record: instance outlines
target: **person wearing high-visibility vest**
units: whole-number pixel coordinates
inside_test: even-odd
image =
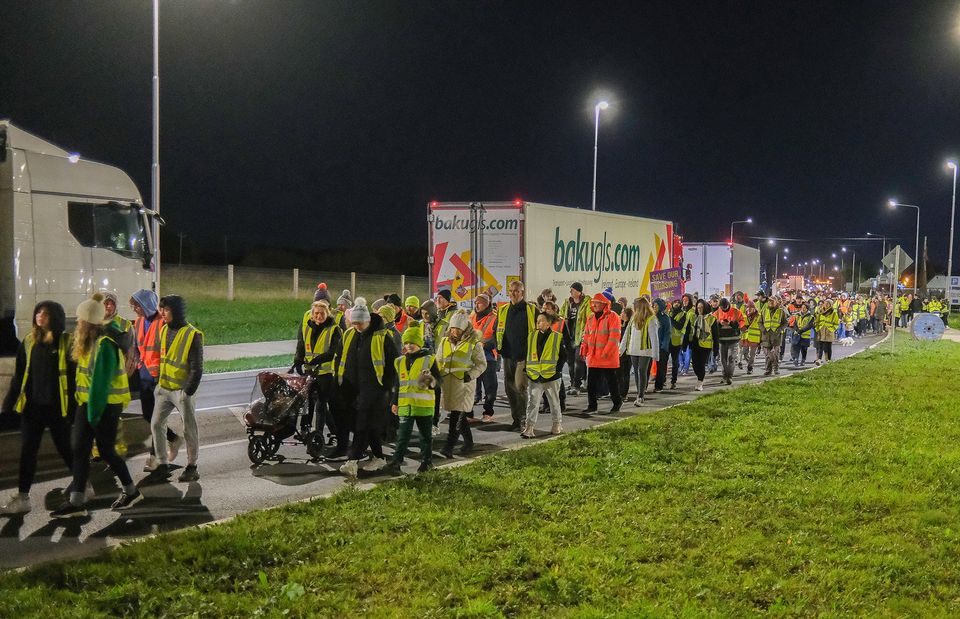
[[[339,471],[350,477],[356,477],[360,470],[371,472],[381,469],[386,463],[382,446],[382,434],[392,401],[392,392],[396,383],[396,360],[399,355],[392,338],[387,335],[383,318],[377,314],[371,314],[365,299],[358,297],[353,308],[349,310],[352,327],[344,333],[342,351],[337,364],[337,380],[340,387],[340,400],[353,423],[354,435],[346,460]],[[360,461],[369,448],[372,454],[369,460],[361,465]]]
[[[740,346],[743,351],[742,359],[747,361],[746,374],[752,374],[757,352],[759,350],[761,341],[760,326],[760,316],[753,301],[747,301],[744,305],[744,311],[740,322],[741,338]]]
[[[420,324],[411,324],[404,332],[402,338],[403,354],[395,360],[397,383],[396,395],[391,410],[394,415],[398,416],[399,422],[395,449],[391,459],[381,472],[397,476],[402,473],[401,467],[415,424],[420,437],[420,463],[417,472],[421,473],[432,469],[432,420],[434,413],[435,387],[441,379],[435,356],[429,350],[423,349],[423,332]]]
[[[97,293],[104,297],[105,319],[108,330],[114,330],[113,337],[117,342],[125,356],[125,367],[131,387],[131,393],[136,392],[139,384],[136,368],[137,364],[137,352],[134,322],[119,315],[118,310],[118,297],[113,291],[106,289],[100,289]],[[115,448],[118,454],[122,457],[126,455],[128,449],[125,438],[123,422],[121,418],[118,428]],[[99,450],[95,443],[92,450],[92,457],[94,461],[99,461]]]
[[[1,514],[23,514],[31,511],[30,493],[36,470],[38,453],[45,428],[49,428],[54,444],[69,472],[73,463],[69,417],[73,412],[76,365],[70,354],[72,336],[65,332],[66,319],[63,307],[54,301],[43,301],[34,306],[32,327],[18,347],[12,381],[0,408],[4,415],[19,414],[21,438],[18,483],[18,490],[0,509]]]
[[[912,294],[907,294],[899,297],[898,302],[900,313],[900,326],[905,328],[912,317],[910,310],[912,299]]]
[[[773,296],[767,300],[767,304],[760,312],[761,345],[764,350],[766,365],[764,375],[779,374],[779,351],[787,321],[785,312],[780,306],[779,297]]]
[[[73,451],[72,479],[68,500],[50,515],[55,518],[85,517],[87,513],[85,502],[90,465],[90,453],[95,440],[99,445],[101,458],[107,463],[122,486],[121,496],[111,505],[114,510],[125,510],[141,501],[144,497],[137,488],[123,459],[116,452],[114,447],[120,415],[131,399],[123,352],[114,338],[116,333],[104,324],[105,309],[102,295],[96,294],[77,306],[77,328],[73,338],[71,354],[77,363],[76,378],[76,400],[78,404],[74,420],[72,439]]]
[[[348,313],[350,308],[353,304],[352,296],[350,290],[344,289],[336,301],[336,308],[334,312],[334,320],[344,333],[350,325]]]
[[[669,319],[671,323],[670,350],[671,366],[670,389],[675,389],[682,360],[683,352],[688,343],[688,334],[689,328],[688,317],[688,312],[681,307],[681,300],[674,300],[669,312]]]
[[[440,339],[437,349],[437,363],[442,378],[441,387],[441,407],[449,412],[449,428],[445,444],[440,453],[447,458],[453,458],[453,450],[459,437],[463,437],[462,454],[469,453],[473,447],[473,438],[466,412],[472,411],[475,394],[475,381],[486,370],[487,364],[482,344],[475,333],[468,315],[463,309],[449,315],[449,325],[444,336]]]
[[[498,305],[496,329],[497,348],[503,363],[506,393],[510,406],[513,422],[509,429],[519,431],[525,418],[527,403],[527,380],[524,367],[526,357],[528,336],[535,328],[536,305],[526,301],[523,283],[518,280],[512,280],[508,286],[509,302]]]
[[[828,300],[823,300],[820,311],[816,316],[814,322],[814,328],[816,333],[817,343],[817,357],[815,365],[819,366],[824,361],[830,361],[832,358],[832,344],[836,338],[836,332],[840,322],[840,318],[832,303]]]
[[[680,364],[680,375],[687,376],[691,368],[692,353],[691,349],[690,338],[695,317],[695,300],[694,296],[688,293],[684,293],[681,297],[681,310],[686,313],[687,320],[683,343],[681,347]]]
[[[458,311],[457,305],[452,302],[452,292],[448,289],[440,289],[437,294],[435,300],[437,308],[437,324],[434,336],[437,342],[446,334],[450,319],[454,313]]]
[[[566,362],[571,381],[567,395],[577,395],[583,391],[583,382],[586,377],[586,365],[584,360],[579,354],[580,345],[588,316],[590,312],[589,301],[583,293],[583,285],[579,282],[575,282],[571,285],[568,299],[562,304],[559,315],[564,321],[564,328],[566,332],[568,345],[566,356]]]
[[[342,332],[334,320],[328,301],[320,300],[313,303],[309,311],[304,314],[298,333],[297,345],[292,368],[297,374],[314,376],[309,397],[309,412],[301,418],[301,430],[306,432],[313,428],[322,433],[325,424],[333,435],[337,437],[337,447],[331,451],[331,455],[349,440],[348,420],[343,419],[335,400],[336,394],[335,366],[337,358],[342,348]]]
[[[541,313],[536,320],[537,329],[528,335],[528,348],[525,363],[525,370],[528,380],[527,410],[524,428],[521,434],[522,438],[535,438],[535,429],[539,416],[541,400],[546,397],[552,418],[551,434],[562,434],[562,410],[559,396],[562,386],[561,380],[562,370],[567,352],[563,344],[564,334],[552,327],[557,317]]]
[[[494,413],[494,406],[498,391],[498,354],[496,348],[496,340],[495,331],[497,315],[493,310],[488,294],[480,293],[474,301],[474,312],[470,315],[473,328],[482,344],[487,365],[486,369],[477,381],[477,386],[475,394],[475,405],[482,402],[483,408],[482,423],[493,423]]]
[[[815,329],[814,325],[815,319],[814,315],[811,313],[807,304],[801,304],[800,309],[800,313],[795,316],[794,329],[791,344],[791,355],[795,367],[800,367],[805,365],[808,350],[812,335]]]
[[[713,353],[718,341],[718,326],[716,318],[712,315],[710,305],[703,299],[697,299],[694,308],[695,313],[691,333],[691,364],[697,378],[695,391],[702,391],[706,372],[706,366],[708,358]]]
[[[169,417],[175,408],[183,417],[184,439],[186,446],[186,465],[178,478],[180,482],[198,481],[199,436],[195,410],[195,395],[203,375],[203,333],[186,321],[186,301],[178,295],[169,295],[160,299],[159,310],[163,323],[159,331],[160,349],[160,367],[154,415],[151,424],[151,429],[158,462],[155,474],[159,476],[169,475],[172,470],[171,465],[179,450],[179,441],[168,445],[166,432]]]
[[[590,300],[591,314],[588,318],[580,348],[581,355],[585,358],[587,366],[587,381],[588,405],[584,412],[589,414],[597,411],[600,383],[605,380],[613,406],[609,412],[614,413],[621,409],[622,401],[617,373],[620,363],[621,321],[619,316],[610,310],[611,302],[602,293],[598,293]]]
[[[712,314],[716,318],[718,331],[717,336],[720,363],[722,370],[722,379],[725,384],[731,385],[735,366],[738,356],[738,346],[740,339],[740,325],[742,317],[741,312],[731,305],[725,297],[720,300],[719,306]],[[779,351],[773,351],[776,356]]]
[[[141,289],[134,293],[129,300],[130,305],[137,317],[134,324],[137,376],[139,384],[139,397],[142,418],[150,425],[155,408],[155,394],[160,368],[160,345],[159,334],[163,321],[158,311],[159,299],[153,290]],[[153,472],[158,465],[152,438],[150,444],[150,454],[143,468],[144,472]],[[166,432],[168,446],[180,445],[182,440],[168,425]],[[168,447],[168,461],[170,459]]]

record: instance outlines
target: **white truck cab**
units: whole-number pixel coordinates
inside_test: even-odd
[[[38,301],[52,300],[62,304],[71,323],[77,305],[95,291],[103,288],[115,291],[120,300],[118,310],[125,315],[131,314],[125,302],[137,289],[153,287],[153,269],[152,212],[143,207],[140,193],[128,175],[118,168],[83,159],[12,125],[9,121],[0,120],[0,396],[5,395],[13,369],[13,359],[19,340],[31,329],[33,308]]]

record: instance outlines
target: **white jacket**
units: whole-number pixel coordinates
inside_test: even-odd
[[[651,317],[647,327],[647,342],[641,342],[641,330],[637,329],[632,318],[629,323],[625,328],[625,337],[621,340],[620,349],[621,356],[625,353],[631,356],[642,356],[651,357],[655,359],[659,359],[659,342],[658,338],[659,326],[659,321],[655,315]]]

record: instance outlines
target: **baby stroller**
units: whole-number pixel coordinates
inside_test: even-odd
[[[253,464],[258,465],[269,459],[282,461],[285,457],[276,455],[281,445],[306,445],[308,454],[315,463],[321,458],[324,444],[322,432],[313,430],[303,431],[300,427],[299,421],[302,416],[309,414],[309,395],[315,377],[271,372],[260,372],[251,394],[251,404],[244,416],[248,437],[248,457]]]

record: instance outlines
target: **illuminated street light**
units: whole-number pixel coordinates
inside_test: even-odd
[[[888,202],[888,206],[892,209],[899,207],[915,208],[917,210],[916,227],[915,252],[914,257],[914,274],[913,278],[914,282],[913,291],[915,296],[917,293],[917,272],[918,264],[920,259],[919,254],[919,221],[920,207],[916,205],[901,203],[894,199],[890,199]]]
[[[730,235],[729,239],[728,244],[731,248],[733,246],[734,238],[733,234],[734,232],[734,225],[739,223],[743,223],[752,224],[753,222],[752,217],[748,217],[744,220],[739,220],[731,222],[730,231]]]
[[[608,109],[609,103],[605,100],[600,100],[595,106],[595,133],[594,156],[593,184],[592,195],[592,210],[596,212],[596,195],[597,173],[598,147],[598,138],[600,111]]]
[[[952,161],[948,161],[946,165],[953,172],[953,187],[951,213],[950,226],[950,233],[947,274],[948,280],[947,286],[950,286],[952,271],[952,260],[954,236],[954,226],[956,199],[957,177],[957,172],[958,166],[956,162]]]

